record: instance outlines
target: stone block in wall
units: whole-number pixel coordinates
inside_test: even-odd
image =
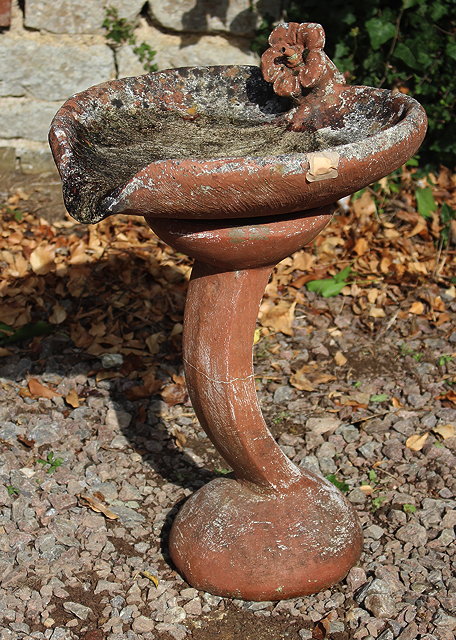
[[[149,14],[159,25],[167,29],[184,32],[208,33],[217,32],[229,32],[235,35],[252,36],[261,19],[261,15],[268,14],[275,18],[279,18],[281,0],[260,0],[257,4],[249,0],[149,0]],[[251,7],[256,4],[256,8]]]
[[[0,96],[28,96],[44,100],[64,100],[74,93],[81,91],[92,85],[111,79],[115,73],[113,53],[109,47],[103,44],[90,45],[43,41],[37,38],[20,38],[10,35],[3,35],[0,51]]]
[[[246,47],[246,43],[235,38],[228,39],[222,36],[202,36],[196,40],[191,36],[164,34],[158,30],[149,27],[138,30],[137,35],[138,42],[144,41],[157,51],[154,61],[160,70],[164,69],[188,66],[197,66],[235,64],[258,65],[258,57]],[[146,73],[141,63],[133,52],[131,46],[124,46],[117,52],[117,63],[120,77],[140,75]]]
[[[146,0],[25,0],[25,27],[47,31],[52,33],[69,34],[95,33],[101,29],[106,13],[106,6],[115,7],[118,11],[120,17],[125,18],[129,21],[135,21],[141,10]]]
[[[48,173],[57,174],[57,170],[48,144],[26,141],[21,141],[16,143],[16,154],[19,159],[19,167],[21,172],[25,174],[39,174]]]
[[[61,105],[61,102],[52,103],[39,101],[32,101],[22,98],[0,98],[0,129],[1,137],[6,139],[21,138],[43,142],[47,141],[47,137],[51,121],[56,112]]]
[[[7,173],[11,173],[15,171],[16,165],[16,151],[14,147],[8,146],[0,146],[0,175]]]
[[[9,27],[11,20],[11,0],[0,0],[0,27]]]

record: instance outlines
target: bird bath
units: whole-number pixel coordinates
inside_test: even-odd
[[[344,79],[323,51],[324,33],[320,25],[291,23],[277,26],[269,37],[270,47],[263,55],[261,69],[250,66],[221,66],[175,69],[104,83],[71,97],[56,114],[50,129],[50,144],[62,179],[65,204],[71,215],[81,222],[94,223],[114,213],[142,215],[161,239],[195,259],[185,310],[183,359],[189,394],[200,423],[222,456],[234,470],[234,478],[219,478],[208,483],[188,499],[173,522],[169,545],[174,564],[192,586],[215,594],[253,600],[277,600],[316,592],[341,580],[361,555],[362,535],[353,507],[331,483],[307,470],[295,466],[280,449],[265,425],[257,400],[252,365],[252,343],[259,303],[274,264],[312,241],[331,220],[336,201],[397,169],[417,150],[425,134],[426,116],[418,103],[406,95],[369,87],[345,86]]]

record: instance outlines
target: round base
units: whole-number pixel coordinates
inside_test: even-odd
[[[356,514],[351,506],[333,485],[321,478],[310,475],[283,493],[257,493],[235,480],[225,478],[213,480],[190,497],[176,517],[170,535],[170,549],[173,562],[193,587],[218,595],[260,601],[273,601],[315,593],[341,580],[358,560],[362,545],[362,535]]]

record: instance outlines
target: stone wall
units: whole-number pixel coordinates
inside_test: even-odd
[[[157,52],[154,61],[160,69],[175,67],[214,64],[257,64],[257,57],[249,48],[262,14],[277,15],[280,0],[157,0],[4,0],[0,1],[0,173],[17,170],[26,174],[54,170],[47,143],[49,124],[56,111],[69,96],[90,86],[114,78],[145,73],[143,66],[129,44],[114,50],[109,46],[103,26],[107,7],[116,7],[119,16],[134,24],[137,44],[145,42]]]

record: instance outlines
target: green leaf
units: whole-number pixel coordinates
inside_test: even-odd
[[[341,492],[346,493],[348,492],[350,488],[348,484],[343,481],[338,480],[335,474],[330,474],[326,476],[327,481],[328,480],[341,491]]]
[[[446,54],[447,56],[452,58],[452,59],[456,60],[456,42],[451,42],[450,40],[446,46]]]
[[[413,505],[408,503],[404,503],[403,506],[403,511],[406,513],[415,513],[416,511],[416,506]]]
[[[378,478],[378,476],[375,470],[374,469],[370,469],[368,474],[369,480],[373,482],[377,482]]]
[[[418,157],[420,156],[414,156],[408,160],[405,164],[406,166],[411,167],[417,167],[419,164]]]
[[[347,279],[352,270],[351,266],[347,266],[341,271],[333,277],[331,278],[309,281],[306,285],[307,289],[325,297],[332,297],[338,295],[343,288],[348,284]]]
[[[350,274],[352,270],[351,266],[348,266],[344,268],[344,269],[334,276],[334,280],[339,283],[346,280]]]
[[[386,500],[386,497],[382,496],[379,496],[372,499],[372,510],[376,510],[379,509]]]
[[[370,402],[383,402],[389,400],[389,396],[386,394],[375,394],[370,397]]]
[[[11,336],[16,331],[12,327],[4,323],[0,322],[0,340],[4,338],[4,337]]]
[[[410,49],[410,48],[403,43],[398,43],[394,51],[393,56],[401,60],[406,64],[413,69],[419,69],[421,68],[415,56]]]
[[[54,330],[53,326],[43,321],[37,321],[39,322],[27,324],[15,331],[7,325],[0,323],[0,346],[11,344],[32,338],[37,336],[48,335]],[[14,332],[11,334],[11,330]]]
[[[326,298],[331,297],[338,295],[343,288],[348,283],[344,282],[337,282],[333,278],[311,281],[306,284],[307,290],[315,292]]]
[[[384,43],[393,38],[396,32],[396,28],[394,24],[387,21],[381,18],[372,18],[365,23],[366,28],[368,32],[371,44],[374,50],[378,50]]]
[[[432,191],[430,187],[416,189],[415,194],[417,202],[417,209],[420,215],[421,215],[425,218],[432,218],[432,212],[436,210],[437,206],[433,196]]]

